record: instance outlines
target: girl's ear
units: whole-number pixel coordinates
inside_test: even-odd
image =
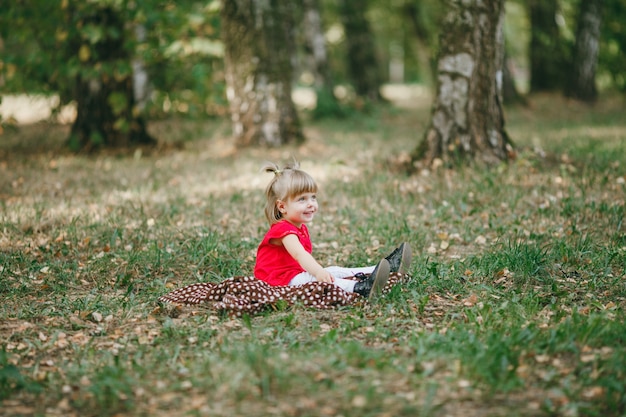
[[[284,214],[285,210],[285,202],[281,200],[277,200],[276,205],[277,208],[281,214]]]

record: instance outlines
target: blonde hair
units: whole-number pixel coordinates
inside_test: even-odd
[[[262,171],[274,173],[274,176],[268,185],[265,192],[266,198],[265,215],[270,224],[274,224],[282,219],[282,213],[278,210],[277,203],[278,200],[285,201],[303,193],[316,193],[318,189],[317,185],[313,178],[307,173],[299,168],[299,163],[295,160],[290,164],[285,165],[282,169],[276,164],[269,162],[262,167]]]

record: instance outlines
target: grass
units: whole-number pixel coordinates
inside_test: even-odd
[[[518,159],[488,171],[463,166],[407,175],[396,168],[417,143],[429,117],[426,109],[381,109],[369,117],[306,123],[307,144],[297,148],[232,151],[225,123],[156,122],[152,128],[185,147],[165,147],[152,154],[75,156],[59,150],[66,127],[38,125],[4,133],[0,147],[0,402],[3,415],[143,416],[176,415],[247,416],[270,415],[300,416],[351,415],[619,416],[626,414],[625,362],[626,238],[624,227],[626,163],[626,130],[622,102],[607,98],[592,109],[552,97],[535,97],[530,108],[507,109],[508,131],[518,144]],[[157,297],[182,285],[251,273],[257,244],[265,230],[262,196],[268,178],[258,170],[264,160],[287,161],[293,153],[320,182],[321,211],[311,229],[317,256],[324,264],[371,265],[402,241],[410,241],[415,253],[409,284],[395,289],[376,305],[324,311],[293,307],[240,319],[224,318],[205,306],[186,307],[169,316],[155,304]]]

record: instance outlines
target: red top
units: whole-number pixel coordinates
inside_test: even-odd
[[[283,245],[270,244],[270,239],[280,239],[290,234],[295,234],[304,248],[308,253],[312,253],[312,246],[308,230],[305,224],[298,228],[286,220],[282,220],[272,225],[260,244],[257,251],[256,263],[254,273],[256,278],[264,281],[273,286],[288,285],[293,278],[300,273],[305,271],[299,264],[287,251]]]

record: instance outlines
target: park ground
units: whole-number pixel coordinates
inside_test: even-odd
[[[591,107],[552,96],[532,97],[528,107],[507,108],[507,129],[517,147],[515,160],[490,169],[460,165],[420,170],[408,176],[402,169],[429,121],[429,98],[409,96],[406,101],[340,120],[313,122],[305,118],[306,144],[278,149],[233,149],[225,120],[153,120],[149,129],[162,141],[158,149],[83,155],[69,154],[62,145],[70,127],[42,122],[5,127],[0,142],[0,408],[6,416],[354,416],[623,416],[626,412],[626,232],[624,222],[626,186],[626,123],[623,98],[607,97]],[[217,314],[208,306],[173,308],[158,305],[157,297],[183,285],[252,273],[256,247],[266,228],[263,216],[263,190],[269,178],[258,170],[264,161],[286,162],[295,155],[320,183],[320,212],[311,228],[315,254],[325,264],[357,265],[374,263],[402,241],[409,241],[415,253],[410,280],[374,304],[328,311],[283,306],[252,317],[234,318]]]

